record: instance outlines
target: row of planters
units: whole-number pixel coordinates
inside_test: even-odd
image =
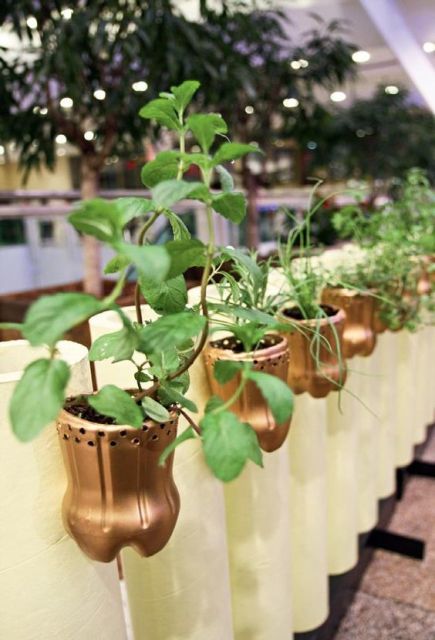
[[[99,561],[111,561],[124,545],[132,545],[143,557],[156,553],[167,543],[176,523],[181,501],[171,473],[175,448],[188,439],[199,438],[211,473],[224,482],[235,480],[249,460],[261,466],[263,453],[276,450],[283,444],[290,426],[294,394],[307,393],[316,398],[345,389],[347,357],[370,354],[375,347],[377,330],[418,327],[420,311],[430,308],[430,255],[435,255],[430,228],[434,224],[429,187],[420,172],[410,174],[400,206],[390,205],[369,217],[353,206],[335,214],[336,229],[361,247],[345,268],[327,270],[322,261],[312,258],[311,219],[323,202],[312,205],[303,221],[293,220],[293,228],[277,259],[258,263],[254,255],[214,245],[213,216],[218,214],[237,224],[243,220],[247,206],[243,194],[235,190],[227,164],[257,150],[255,146],[226,142],[227,125],[219,114],[185,113],[199,84],[189,80],[145,105],[139,114],[171,130],[178,141],[178,149],[162,152],[142,169],[142,180],[152,197],[85,201],[69,218],[76,229],[110,246],[117,254],[106,266],[106,274],[118,274],[113,290],[102,301],[83,293],[62,293],[42,297],[32,305],[19,329],[32,346],[47,346],[47,356],[28,365],[11,399],[10,416],[14,432],[21,441],[30,441],[55,419],[69,482],[63,506],[64,525],[86,554]],[[70,369],[58,355],[57,344],[71,328],[108,309],[118,314],[123,328],[95,339],[88,354],[91,361],[127,362],[134,365],[135,375],[121,387],[106,384],[96,394],[65,398]],[[207,243],[191,237],[173,206],[186,198],[203,202],[208,235]],[[189,388],[189,371],[198,358],[204,358],[212,394],[199,421],[197,406],[185,396]],[[170,220],[174,239],[159,247],[147,241],[149,230],[161,215]],[[133,322],[115,300],[136,273],[136,318]],[[193,266],[203,269],[198,304],[189,307],[184,272]],[[142,221],[137,244],[126,243],[124,230],[133,219]],[[413,207],[417,191],[428,210],[424,223]],[[190,183],[182,178],[192,165],[197,167],[202,180]],[[155,320],[143,320],[141,307],[143,298],[155,314]],[[186,418],[189,426],[177,436],[179,415]],[[220,179],[221,191],[209,189],[216,177]],[[188,149],[194,144],[200,147],[198,153]]]

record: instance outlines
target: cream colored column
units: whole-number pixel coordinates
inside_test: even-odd
[[[8,405],[15,386],[27,364],[35,358],[47,356],[47,349],[31,348],[25,340],[0,343],[0,423],[2,427],[0,453],[1,484],[0,495],[0,637],[6,640],[72,640],[98,638],[105,640],[124,640],[125,633],[116,563],[98,564],[88,559],[65,533],[61,519],[61,504],[66,485],[66,478],[54,423],[31,443],[19,443],[12,434],[8,419]],[[70,364],[72,372],[68,390],[72,394],[91,392],[90,375],[86,348],[73,342],[63,341],[58,344],[60,356]]]
[[[380,377],[376,384],[378,390],[380,402],[380,409],[378,425],[378,438],[379,450],[377,476],[377,494],[379,499],[387,498],[394,493],[396,481],[395,476],[395,426],[397,418],[397,359],[396,350],[397,342],[396,335],[389,330],[378,336],[376,348],[379,354],[379,365]]]
[[[414,452],[414,427],[416,418],[415,411],[417,390],[415,378],[417,355],[415,336],[406,331],[401,331],[396,334],[397,354],[397,383],[396,404],[397,408],[395,437],[396,441],[396,467],[403,467],[408,465],[412,461]]]
[[[293,623],[293,632],[305,632],[315,629],[324,622],[328,614],[327,517],[326,456],[326,400],[315,399],[305,393],[296,397],[293,421],[289,437],[290,471],[292,581]]]
[[[413,431],[413,443],[416,445],[423,443],[426,439],[427,417],[427,392],[426,379],[428,374],[427,365],[427,349],[425,327],[420,327],[416,333],[410,335],[411,342],[416,352],[414,378],[415,390],[416,394],[414,408]]]
[[[358,393],[358,377],[349,373],[345,389],[341,394],[331,393],[326,400],[327,404],[327,532],[328,574],[333,575],[339,575],[352,569],[358,563],[358,486],[356,470],[357,450],[357,427],[355,423],[355,416],[361,409],[355,397]]]
[[[223,490],[222,485],[210,473],[204,462],[200,444],[192,440],[182,444],[176,451],[174,465],[174,478],[180,493],[181,503],[180,515],[174,532],[167,546],[155,556],[143,559],[130,549],[123,550],[122,555],[135,640],[229,640],[233,638]],[[98,362],[95,367],[99,386],[111,382],[126,387],[131,385],[133,369],[129,363],[110,364],[106,362]],[[191,371],[191,386],[189,397],[202,409],[209,396],[208,384],[202,361],[198,360]],[[91,333],[93,339],[105,333],[116,330],[120,327],[118,317],[111,311],[91,319]],[[143,306],[143,316],[148,319],[154,315],[149,308]],[[123,310],[133,319],[135,309],[128,307]],[[180,420],[180,433],[186,426],[185,420]]]

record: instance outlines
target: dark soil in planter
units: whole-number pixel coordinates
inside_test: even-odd
[[[86,396],[80,396],[75,398],[68,398],[64,405],[64,409],[69,413],[83,420],[105,425],[116,425],[118,424],[115,419],[101,414],[88,404]],[[168,412],[175,407],[173,406],[168,408]],[[144,421],[151,419],[146,417]]]
[[[242,342],[238,340],[233,336],[230,337],[227,337],[211,342],[211,346],[218,349],[229,350],[236,354],[241,353],[246,353]],[[256,351],[274,346],[280,343],[283,339],[280,335],[268,334],[263,337],[253,350]]]
[[[282,312],[284,316],[293,320],[300,321],[307,320],[303,315],[301,311],[298,307],[292,307],[290,308],[285,308]],[[328,305],[323,305],[323,304],[319,306],[328,317],[332,317],[337,314],[338,310]],[[315,320],[320,318],[307,318],[309,320]]]

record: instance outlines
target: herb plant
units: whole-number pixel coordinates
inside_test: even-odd
[[[161,463],[176,446],[187,439],[200,437],[206,460],[215,475],[226,482],[237,476],[249,459],[261,466],[262,458],[256,434],[249,424],[243,423],[228,409],[232,404],[212,397],[198,426],[186,412],[197,412],[197,407],[185,395],[189,385],[189,370],[201,353],[209,335],[210,315],[206,292],[213,270],[213,265],[227,255],[215,245],[212,217],[216,213],[238,224],[245,217],[246,205],[244,194],[235,191],[225,164],[257,149],[249,145],[227,142],[227,125],[219,113],[185,113],[200,83],[187,80],[143,106],[139,115],[169,129],[178,141],[178,148],[160,153],[142,168],[142,183],[150,190],[150,198],[134,197],[109,201],[97,198],[83,202],[68,218],[76,230],[110,246],[117,254],[106,266],[105,273],[116,273],[118,278],[111,293],[101,300],[89,294],[63,293],[41,297],[29,310],[21,327],[23,335],[33,346],[47,345],[48,357],[36,360],[27,367],[15,390],[10,407],[12,427],[18,438],[24,441],[31,440],[56,417],[63,406],[70,372],[67,363],[57,357],[56,344],[68,330],[105,310],[114,310],[123,322],[120,330],[100,337],[92,344],[89,356],[91,360],[129,361],[135,366],[135,374],[131,381],[125,380],[128,391],[108,384],[86,399],[94,414],[114,423],[140,428],[147,417],[162,422],[169,418],[168,409],[175,405],[188,420],[189,426],[164,452]],[[289,389],[273,376],[257,373],[244,366],[243,379],[251,378],[261,391],[278,421],[289,415]],[[173,206],[185,198],[202,202],[209,236],[207,242],[192,238]],[[137,274],[136,303],[136,320],[132,322],[115,302],[133,271]],[[188,308],[184,272],[191,266],[203,267],[199,307]],[[157,219],[163,216],[168,219],[173,231],[173,239],[160,246],[149,244],[148,232]],[[137,245],[126,242],[124,228],[134,218],[142,224]],[[235,374],[234,363],[220,362],[215,372],[216,378],[229,379]],[[140,305],[142,295],[156,314],[156,320],[143,321]],[[184,174],[193,165],[199,169],[200,180],[193,182],[184,180]],[[186,153],[186,140],[199,144],[200,152]],[[215,175],[220,178],[221,192],[211,191],[210,185]],[[73,399],[68,401],[68,410],[75,404]]]

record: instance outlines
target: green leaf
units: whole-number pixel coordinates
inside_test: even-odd
[[[212,395],[207,402],[204,411],[207,414],[213,412],[224,404],[224,401],[219,396],[213,395]]]
[[[229,192],[233,191],[234,187],[234,181],[232,175],[228,171],[223,165],[216,165],[216,171],[218,174],[220,179],[222,190],[225,192]]]
[[[140,273],[145,277],[151,279],[156,282],[162,282],[168,275],[170,267],[170,258],[166,250],[163,246],[154,246],[146,245],[140,246],[128,244],[123,242],[118,242],[116,248],[120,254],[128,258],[130,262],[134,264]]]
[[[246,200],[243,193],[235,192],[225,193],[212,197],[212,203],[213,209],[229,220],[237,224],[239,224],[244,218],[246,214]]]
[[[62,360],[38,359],[27,366],[22,377],[16,385],[9,408],[12,427],[13,431],[19,440],[26,442],[36,437],[42,430],[46,426],[56,418],[63,406],[66,386],[70,376],[68,365]]]
[[[132,356],[138,344],[138,337],[135,331],[131,325],[126,325],[119,331],[103,335],[96,339],[92,345],[89,352],[89,360],[96,361],[112,358],[114,363],[124,360],[129,360]]]
[[[205,324],[205,318],[201,315],[186,311],[187,312],[177,313],[162,317],[147,325],[145,325],[139,329],[141,351],[148,353],[152,353],[156,351],[165,351],[177,346],[181,345],[201,332]]]
[[[104,274],[110,274],[119,272],[126,268],[130,263],[130,261],[127,256],[123,255],[116,255],[107,263],[104,269]]]
[[[8,322],[0,322],[0,329],[5,330],[11,330],[22,331],[23,325],[22,323]]]
[[[204,266],[206,259],[206,247],[199,239],[191,239],[189,240],[175,240],[167,242],[164,246],[170,257],[171,264],[168,275],[170,279],[182,274],[189,268],[195,266]]]
[[[160,124],[172,130],[181,130],[182,126],[178,118],[174,105],[174,101],[171,101],[165,98],[157,98],[159,99],[152,100],[139,111],[139,115],[143,118],[156,120]]]
[[[162,405],[160,403],[149,397],[144,397],[142,401],[142,406],[144,410],[148,417],[157,422],[162,423],[169,421],[170,417],[168,410]]]
[[[192,412],[198,412],[197,405],[193,401],[188,398],[186,398],[184,394],[179,392],[179,383],[175,384],[172,382],[168,382],[161,385],[158,391],[158,395],[160,400],[166,404],[171,403],[176,403]]]
[[[180,365],[180,358],[177,350],[173,345],[170,348],[149,353],[148,358],[151,364],[150,373],[160,379],[164,379],[168,374],[177,370]]]
[[[263,273],[258,263],[243,251],[239,249],[225,247],[222,251],[223,255],[228,257],[232,261],[240,263],[249,273],[255,287],[261,290],[263,283]]]
[[[227,126],[221,115],[216,113],[210,113],[208,114],[193,114],[187,119],[187,123],[204,152],[208,152],[215,138],[216,134],[225,134],[227,131]]]
[[[174,240],[188,240],[192,237],[188,229],[182,220],[178,215],[168,209],[164,211],[164,214],[167,218],[171,226],[174,237]]]
[[[141,174],[142,183],[148,188],[152,188],[160,182],[172,179],[175,179],[178,173],[179,157],[179,153],[172,151],[165,151],[159,153],[154,160],[148,162],[142,167]]]
[[[171,89],[172,94],[175,96],[175,104],[178,110],[183,111],[190,102],[193,96],[196,92],[200,86],[199,82],[195,80],[187,80],[178,86],[172,86]]]
[[[213,158],[213,163],[215,166],[220,164],[223,162],[231,161],[239,158],[251,152],[255,152],[259,153],[260,151],[257,146],[239,143],[227,142],[223,143],[216,153]]]
[[[141,428],[144,418],[140,408],[128,393],[113,385],[104,385],[97,394],[88,397],[88,404],[101,414],[115,419],[116,423],[122,425],[129,425],[136,428]]]
[[[174,439],[164,450],[161,455],[159,459],[159,465],[163,466],[165,462],[172,452],[181,444],[186,441],[190,439],[195,439],[195,433],[192,427],[190,425],[186,430]]]
[[[98,198],[81,202],[77,209],[68,217],[69,222],[80,232],[94,237],[104,242],[113,243],[122,238],[122,231],[126,224],[134,218],[145,214],[152,210],[154,206],[152,202],[144,198],[121,198],[110,201]]]
[[[160,283],[156,283],[144,277],[140,278],[140,288],[147,303],[160,315],[164,315],[170,313],[175,313],[183,311],[187,304],[187,291],[185,278],[181,275]]]
[[[105,304],[87,293],[59,293],[39,298],[29,309],[25,317],[23,332],[24,337],[34,346],[45,344],[52,346],[70,329],[105,309]]]
[[[244,365],[240,362],[233,361],[217,360],[214,365],[214,377],[220,384],[224,384],[228,382],[234,378],[238,372],[240,372]]]
[[[246,376],[254,382],[258,387],[261,393],[268,404],[275,420],[280,425],[290,418],[293,412],[293,393],[286,383],[275,376],[261,372],[251,370],[246,372]]]
[[[239,475],[249,459],[262,467],[262,455],[255,432],[247,423],[243,423],[232,413],[228,411],[206,414],[201,421],[203,445],[206,461],[216,477],[225,482],[231,481]]]
[[[163,208],[169,208],[175,203],[188,197],[198,189],[203,190],[204,186],[201,182],[188,182],[181,180],[172,179],[160,182],[152,188],[152,197],[157,206]]]
[[[124,225],[129,221],[135,218],[143,216],[155,210],[155,205],[153,201],[149,199],[141,197],[122,197],[114,200],[113,202],[120,213],[120,217]]]

